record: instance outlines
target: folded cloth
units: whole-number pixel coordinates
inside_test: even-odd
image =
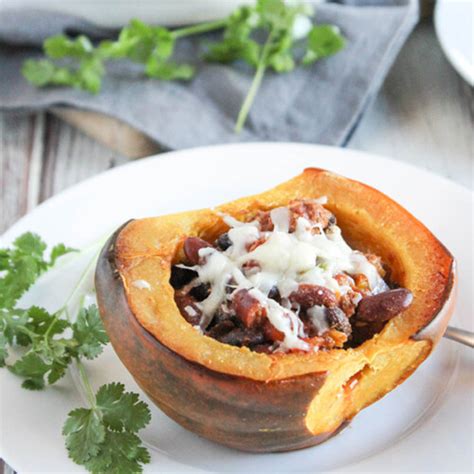
[[[8,10],[0,13],[0,109],[33,111],[59,105],[64,105],[96,111],[118,118],[145,133],[165,148],[178,149],[201,145],[242,141],[299,141],[342,146],[347,142],[365,110],[379,88],[396,56],[418,19],[418,0],[340,0],[336,2],[319,4],[317,8],[316,23],[329,23],[337,25],[348,40],[345,49],[333,56],[319,61],[309,67],[299,67],[287,74],[267,73],[243,130],[240,134],[234,133],[233,128],[238,111],[252,81],[252,72],[244,66],[212,64],[196,60],[202,52],[196,37],[180,39],[178,55],[180,59],[197,65],[197,74],[191,82],[153,80],[143,77],[137,65],[125,61],[112,65],[104,79],[101,92],[96,96],[79,90],[57,87],[38,89],[28,83],[21,75],[21,65],[25,59],[41,57],[40,44],[46,37],[63,32],[83,33],[98,38],[110,36],[111,32],[76,17],[52,12],[24,10]]]

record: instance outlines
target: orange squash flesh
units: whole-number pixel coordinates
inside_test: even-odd
[[[97,266],[96,283],[100,312],[114,348],[125,365],[143,389],[165,413],[186,428],[210,439],[238,449],[260,452],[292,450],[318,444],[337,432],[360,410],[380,398],[408,377],[429,354],[443,333],[453,309],[455,281],[454,260],[442,244],[412,215],[385,195],[370,187],[324,170],[313,168],[267,192],[228,203],[217,208],[131,221],[117,231],[104,248]],[[316,353],[264,354],[224,344],[200,334],[184,320],[174,300],[174,290],[169,283],[171,266],[182,258],[182,245],[186,237],[197,236],[211,241],[227,229],[221,213],[229,214],[240,220],[251,220],[258,211],[286,205],[294,198],[316,198],[327,195],[327,206],[336,216],[345,238],[353,248],[379,254],[392,270],[392,280],[412,291],[414,298],[410,308],[389,322],[382,332],[355,349],[322,351]],[[149,290],[133,283],[142,279],[151,284]]]

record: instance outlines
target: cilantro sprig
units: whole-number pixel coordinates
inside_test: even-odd
[[[142,471],[142,465],[150,462],[150,456],[146,448],[142,446],[141,440],[136,433],[150,422],[151,414],[146,404],[138,398],[137,394],[125,391],[124,385],[120,383],[112,383],[104,385],[94,394],[91,388],[83,365],[79,365],[79,370],[82,378],[85,382],[86,390],[90,407],[74,409],[69,413],[62,432],[65,437],[66,446],[71,459],[78,464],[83,464],[91,473],[134,473]]]
[[[142,465],[149,462],[150,456],[137,434],[151,419],[149,408],[135,393],[127,392],[121,383],[112,383],[104,385],[94,394],[82,359],[95,359],[109,342],[96,305],[85,307],[82,303],[74,321],[69,316],[69,304],[81,288],[81,284],[95,260],[88,267],[64,305],[58,311],[51,313],[38,306],[23,308],[18,307],[18,301],[43,273],[53,266],[59,257],[74,250],[62,244],[56,245],[46,258],[47,246],[37,234],[25,233],[15,240],[10,248],[0,250],[0,367],[6,367],[13,373],[23,379],[22,388],[39,391],[49,384],[54,384],[65,375],[67,369],[73,362],[77,366],[82,384],[85,390],[89,406],[71,410],[63,427],[66,447],[72,460],[94,473],[119,473],[142,472]],[[13,363],[10,352],[21,353]]]
[[[243,102],[236,121],[235,131],[240,133],[268,68],[277,73],[289,73],[299,64],[308,65],[322,58],[335,54],[345,46],[345,40],[338,28],[332,25],[314,25],[310,22],[315,13],[308,3],[299,3],[281,0],[256,0],[255,5],[239,7],[227,17],[221,20],[201,23],[188,27],[172,30],[159,26],[152,26],[135,19],[121,30],[116,40],[105,40],[95,44],[83,34],[73,39],[61,34],[45,39],[43,50],[48,59],[26,60],[22,68],[23,75],[29,82],[38,87],[54,85],[72,87],[95,93],[100,91],[106,70],[106,62],[123,59],[142,64],[144,76],[161,80],[190,80],[196,73],[195,66],[176,62],[173,58],[177,41],[185,37],[222,30],[222,39],[207,45],[204,61],[224,63],[244,62],[255,69],[254,77],[247,95]]]

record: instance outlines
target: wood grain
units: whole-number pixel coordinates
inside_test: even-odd
[[[158,153],[160,149],[156,143],[141,133],[115,118],[94,112],[77,109],[55,107],[50,111],[56,116],[70,124],[81,129],[85,134],[98,141],[107,147],[121,154],[130,158],[139,158]]]
[[[123,155],[111,150],[91,139],[84,133],[53,116],[47,115],[47,130],[44,137],[44,150],[41,171],[41,189],[39,197],[40,202],[68,187],[89,177],[128,161]]]
[[[38,204],[61,190],[93,175],[127,161],[126,157],[105,147],[94,140],[90,139],[87,135],[50,114],[16,115],[0,113],[0,168],[1,198],[0,233],[4,231],[23,215]]]
[[[0,193],[2,206],[0,218],[0,233],[19,218],[38,203],[38,158],[42,153],[44,129],[44,114],[40,114],[24,116],[2,114],[0,121],[0,142],[1,146],[0,161]]]

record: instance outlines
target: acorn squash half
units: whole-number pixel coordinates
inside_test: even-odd
[[[428,356],[444,332],[453,310],[456,279],[453,257],[423,224],[390,198],[368,186],[321,169],[310,168],[295,178],[261,194],[240,199],[216,208],[130,221],[117,230],[103,249],[96,269],[96,286],[101,316],[115,351],[142,389],[169,416],[184,427],[204,437],[234,448],[256,452],[286,451],[315,445],[335,434],[361,410],[386,394],[407,378]],[[354,249],[376,253],[389,265],[393,280],[413,293],[413,302],[407,310],[388,322],[382,331],[358,347],[308,353],[269,354],[253,352],[247,348],[227,345],[200,334],[182,317],[174,299],[174,290],[169,282],[171,266],[183,259],[182,246],[186,237],[195,236],[211,241],[228,229],[219,213],[227,213],[240,220],[251,220],[258,211],[286,205],[296,198],[316,198],[327,195],[327,208],[335,214],[345,239]],[[143,280],[149,283],[146,287],[136,282]]]

